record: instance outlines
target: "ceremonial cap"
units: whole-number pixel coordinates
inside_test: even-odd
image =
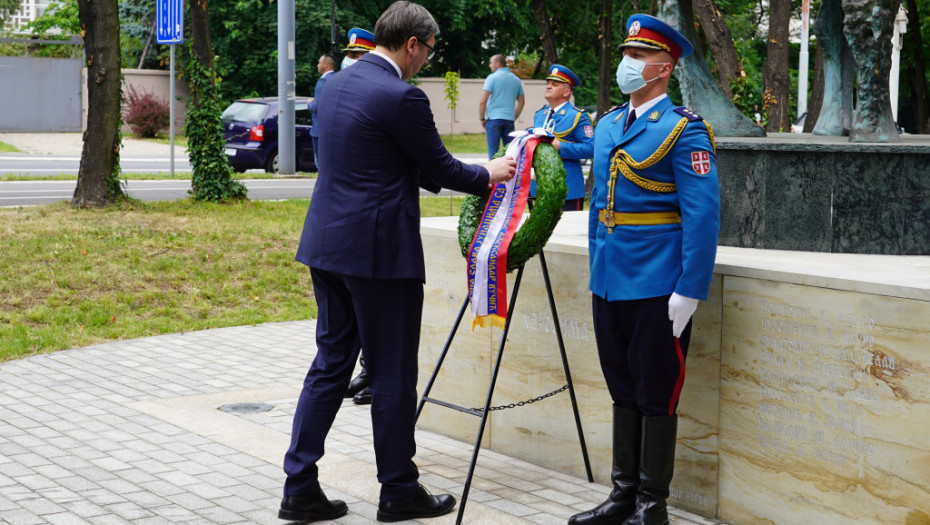
[[[636,14],[627,19],[627,29],[628,35],[623,43],[618,47],[635,47],[665,51],[669,53],[677,63],[679,57],[685,57],[693,53],[693,45],[678,31],[664,22],[650,15]]]
[[[549,69],[546,80],[550,80],[568,83],[573,88],[579,86],[581,82],[577,75],[568,68],[558,64],[553,64]]]
[[[374,41],[374,35],[369,31],[359,28],[353,28],[348,31],[348,46],[342,51],[360,51],[367,52],[372,50],[375,48]]]

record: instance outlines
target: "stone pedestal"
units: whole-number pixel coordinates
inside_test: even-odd
[[[924,136],[903,136],[901,144],[851,144],[841,137],[827,137],[804,134],[770,134],[768,138],[721,138],[716,142],[717,165],[721,191],[721,220],[720,245],[730,246],[823,252],[916,255],[930,255],[930,154],[930,141]]]
[[[930,419],[930,258],[794,252],[720,247],[709,299],[698,307],[680,407],[679,435],[671,504],[733,524],[806,522],[815,523],[930,523],[930,444],[925,437]],[[567,212],[547,246],[546,255],[596,481],[607,484],[611,454],[611,403],[598,363],[590,310],[585,212]],[[511,404],[555,390],[564,384],[561,361],[537,258],[529,261],[517,301],[493,405]],[[584,468],[568,395],[563,393],[533,404],[492,413],[483,446],[582,477]],[[427,277],[420,365],[420,386],[425,386],[466,292],[465,266],[455,239],[456,218],[423,219],[424,246],[427,251]],[[467,313],[431,397],[474,407],[482,406],[502,330],[471,327]],[[479,419],[431,404],[426,406],[418,425],[473,444]],[[492,466],[479,457],[479,466]]]

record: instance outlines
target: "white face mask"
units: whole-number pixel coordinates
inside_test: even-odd
[[[347,56],[345,56],[342,61],[341,64],[341,69],[345,69],[350,66],[356,63],[358,59],[353,59]]]
[[[628,56],[624,56],[617,68],[616,75],[616,81],[622,93],[626,94],[630,94],[641,89],[651,82],[659,78],[658,76],[648,81],[644,79],[642,75],[646,65],[663,65],[670,64],[666,62],[656,63],[648,63]]]

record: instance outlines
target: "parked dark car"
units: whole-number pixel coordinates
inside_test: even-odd
[[[236,100],[222,114],[226,147],[225,152],[234,170],[240,172],[250,169],[263,169],[267,172],[276,172],[278,163],[278,97],[273,97]],[[295,101],[296,169],[303,172],[316,172],[310,131],[312,120],[307,104],[309,99],[305,97],[297,97]]]

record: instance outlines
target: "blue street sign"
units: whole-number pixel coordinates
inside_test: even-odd
[[[183,40],[183,0],[156,0],[156,42],[159,44],[168,44],[181,43]]]

